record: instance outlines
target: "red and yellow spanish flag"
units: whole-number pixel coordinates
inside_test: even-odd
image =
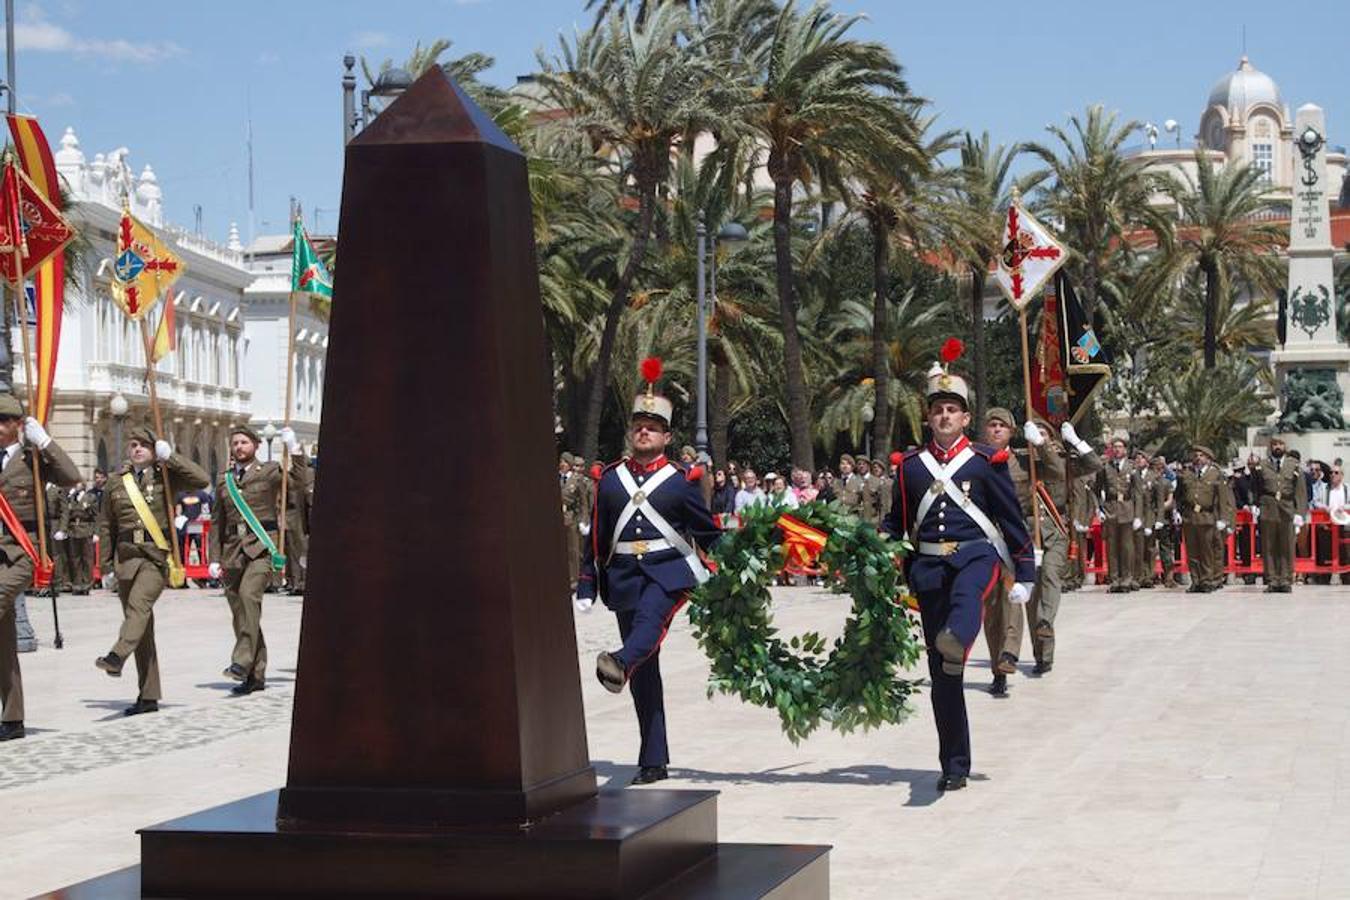
[[[157,363],[170,353],[176,351],[176,332],[174,320],[174,303],[173,290],[166,292],[162,311],[154,337],[151,358],[152,365]]]
[[[827,534],[790,515],[782,514],[775,524],[783,531],[783,543],[787,565],[805,568],[813,568],[828,539]]]
[[[35,290],[37,367],[33,415],[44,425],[48,420],[53,397],[53,385],[62,321],[64,281],[64,254],[56,253],[32,273]],[[59,184],[49,143],[35,118],[21,115],[8,115],[8,125],[24,172],[38,190],[60,211],[62,205]]]

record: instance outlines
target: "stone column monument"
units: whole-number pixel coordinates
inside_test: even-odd
[[[1323,109],[1308,103],[1297,110],[1292,143],[1293,184],[1284,346],[1272,354],[1280,396],[1280,411],[1272,429],[1307,458],[1327,460],[1350,455],[1350,433],[1345,429],[1350,411],[1350,350],[1339,336],[1334,280],[1326,154],[1326,130]]]

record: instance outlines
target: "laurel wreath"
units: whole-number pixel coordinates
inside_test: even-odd
[[[813,502],[786,512],[829,536],[818,560],[834,592],[850,594],[853,605],[842,634],[827,651],[827,641],[815,631],[783,641],[772,621],[770,585],[784,563],[784,544],[776,523],[783,510],[758,504],[741,513],[742,528],[726,533],[710,551],[717,570],[690,598],[689,613],[697,641],[712,662],[707,693],[736,695],[748,703],[777,710],[784,733],[795,745],[825,722],[842,733],[900,723],[913,711],[908,699],[920,682],[899,677],[898,671],[915,666],[921,651],[915,620],[906,610],[903,576],[895,560],[909,548],[878,533],[876,527],[844,511],[838,502]]]

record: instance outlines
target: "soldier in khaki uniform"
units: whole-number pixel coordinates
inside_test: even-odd
[[[840,479],[839,498],[845,510],[858,515],[862,515],[864,479],[854,470],[857,462],[854,457],[848,454],[842,454],[839,461]]]
[[[1158,455],[1151,459],[1151,471],[1153,475],[1153,505],[1155,512],[1153,527],[1161,573],[1159,582],[1163,587],[1180,586],[1179,576],[1176,572],[1177,531],[1174,521],[1176,511],[1174,483],[1164,474],[1167,465],[1164,456]]]
[[[1259,522],[1266,592],[1292,592],[1293,576],[1294,538],[1303,526],[1308,512],[1309,501],[1306,482],[1296,461],[1287,455],[1285,441],[1274,436],[1270,442],[1269,455],[1263,459],[1254,477],[1253,494],[1259,506]]]
[[[288,481],[285,549],[286,563],[285,574],[289,595],[303,596],[306,588],[306,569],[302,562],[307,550],[314,471],[307,460],[304,469],[297,473],[298,477]]]
[[[1143,492],[1134,468],[1131,464],[1124,439],[1116,437],[1111,443],[1111,457],[1099,474],[1098,487],[1103,497],[1103,526],[1110,579],[1109,593],[1121,593],[1136,590],[1134,554],[1134,532],[1143,528]]]
[[[45,507],[48,544],[48,555],[53,567],[48,593],[69,593],[71,588],[70,575],[65,552],[66,530],[66,491],[60,486],[49,482],[46,487],[46,502]]]
[[[890,512],[893,480],[890,476],[888,463],[882,459],[872,460],[871,466],[872,482],[875,486],[874,490],[876,510],[876,521],[879,526],[881,520]]]
[[[251,427],[242,424],[231,431],[231,466],[218,482],[210,536],[210,578],[223,580],[236,639],[231,662],[223,674],[240,682],[230,693],[240,696],[265,689],[266,646],[260,623],[263,594],[273,573],[272,551],[252,530],[228,493],[227,476],[232,474],[242,498],[275,548],[282,473],[281,463],[274,461],[260,462],[256,456],[261,439]],[[302,479],[309,464],[291,428],[283,428],[280,435],[290,454],[290,482]]]
[[[1183,521],[1183,540],[1187,550],[1191,578],[1190,593],[1212,592],[1224,576],[1215,556],[1217,532],[1228,523],[1223,519],[1225,507],[1224,494],[1229,493],[1223,475],[1214,464],[1213,452],[1203,445],[1197,445],[1192,450],[1192,465],[1183,469],[1178,480],[1176,499]]]
[[[1133,460],[1141,491],[1142,527],[1134,531],[1135,541],[1134,553],[1135,569],[1135,584],[1142,589],[1151,589],[1155,582],[1156,550],[1153,535],[1157,513],[1154,477],[1149,465],[1149,455],[1141,449],[1136,449]]]
[[[35,448],[42,461],[42,473],[60,486],[72,486],[79,482],[81,473],[35,418],[25,417],[22,405],[11,393],[1,393],[0,398],[0,493],[21,525],[33,556],[7,526],[0,529],[0,742],[25,737],[23,687],[17,647],[15,600],[32,584],[37,543],[36,496],[31,461]]]
[[[194,462],[176,453],[147,426],[136,426],[128,432],[127,452],[129,461],[106,485],[99,525],[101,569],[114,572],[124,620],[112,650],[95,661],[95,665],[112,677],[120,677],[125,661],[134,654],[138,678],[138,694],[135,703],[122,712],[128,716],[158,711],[158,701],[162,698],[155,638],[153,608],[168,582],[171,551],[161,547],[137,508],[125,480],[130,476],[165,544],[173,539],[166,505],[166,491],[195,490],[208,486],[210,476]],[[159,463],[163,463],[171,475],[167,489]]]
[[[82,483],[64,496],[63,505],[61,541],[59,547],[64,556],[71,592],[77,595],[87,595],[92,587],[92,545],[100,512],[98,496],[84,487]]]
[[[1068,467],[1068,476],[1071,488],[1070,492],[1068,517],[1070,522],[1072,550],[1068,572],[1062,589],[1065,593],[1075,591],[1083,587],[1086,577],[1086,563],[1089,553],[1091,523],[1097,515],[1098,501],[1095,493],[1096,473],[1102,462],[1097,458],[1097,469],[1086,471],[1072,458]]]
[[[997,697],[1007,697],[1007,676],[1015,672],[1023,636],[1023,615],[1010,600],[1007,586],[1000,580],[996,588],[988,593],[984,601],[983,628],[993,672],[990,693]],[[1007,450],[1014,430],[1014,420],[1011,412],[1003,408],[995,407],[986,410],[983,441],[996,451]],[[1008,466],[1025,517],[1029,515],[1028,480],[1017,459],[1010,455]]]
[[[872,476],[871,462],[866,456],[858,455],[855,458],[855,477],[858,481],[859,499],[859,507],[856,512],[862,518],[870,523],[879,525],[879,519],[874,518],[874,511],[878,505],[875,480]]]

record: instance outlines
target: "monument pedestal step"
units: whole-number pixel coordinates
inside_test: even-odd
[[[607,900],[699,898],[822,898],[828,896],[827,848],[717,844],[716,791],[646,790],[606,791],[527,828],[450,828],[415,831],[351,831],[319,826],[277,826],[277,791],[267,792],[141,830],[142,864],[48,895],[65,900],[134,897],[159,898],[240,896],[263,897],[432,897],[463,898],[603,898]]]

